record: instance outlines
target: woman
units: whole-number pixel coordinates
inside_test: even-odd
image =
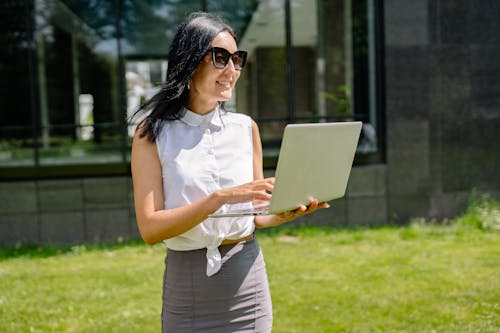
[[[159,93],[141,108],[152,111],[139,125],[133,139],[131,162],[137,222],[142,238],[150,245],[164,240],[168,248],[163,287],[162,327],[165,332],[271,332],[272,312],[266,269],[258,243],[254,237],[254,229],[279,225],[329,205],[312,200],[309,206],[301,206],[297,210],[277,215],[230,218],[209,218],[210,214],[227,204],[243,204],[255,201],[269,201],[275,179],[263,177],[261,144],[257,124],[247,116],[224,110],[224,102],[230,99],[235,85],[245,64],[246,52],[238,51],[234,31],[216,16],[204,13],[194,13],[180,26],[170,48],[166,83]]]

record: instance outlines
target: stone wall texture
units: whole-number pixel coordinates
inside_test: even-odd
[[[500,127],[500,23],[500,3],[492,0],[478,1],[433,0],[425,1],[397,0],[386,0],[384,4],[386,99],[388,217],[400,222],[415,216],[441,218],[454,216],[464,208],[471,191],[486,192],[499,198],[500,186],[500,141],[496,133]]]

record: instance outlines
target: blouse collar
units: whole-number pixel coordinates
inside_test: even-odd
[[[204,115],[197,114],[186,108],[183,109],[183,114],[180,120],[190,126],[195,127],[199,127],[204,125],[206,126],[211,125],[219,128],[222,126],[221,117],[219,106],[218,105],[215,109]]]

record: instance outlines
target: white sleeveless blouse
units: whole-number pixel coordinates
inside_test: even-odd
[[[165,209],[171,209],[187,205],[204,197],[219,189],[239,185],[253,180],[253,159],[252,126],[250,116],[224,111],[217,108],[206,115],[200,115],[185,109],[185,113],[180,120],[165,121],[156,141],[162,172]],[[248,236],[254,232],[255,227],[252,216],[247,217],[209,218],[188,231],[178,236],[165,240],[168,248],[179,251],[186,251],[207,248],[207,267],[206,271],[208,276],[215,274],[221,267],[221,258],[218,247],[224,239],[237,239]]]

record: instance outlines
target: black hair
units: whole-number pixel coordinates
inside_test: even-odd
[[[195,70],[211,47],[211,42],[220,32],[225,31],[229,32],[236,40],[235,34],[231,27],[222,20],[219,16],[209,13],[200,12],[190,13],[185,22],[180,25],[170,46],[168,57],[168,66],[166,80],[158,93],[139,107],[132,117],[143,111],[151,111],[147,117],[140,123],[140,137],[147,137],[149,141],[154,142],[161,128],[161,122],[166,121],[180,119],[182,108],[187,105],[189,95],[188,84],[191,77]],[[221,106],[223,109],[223,102]]]

